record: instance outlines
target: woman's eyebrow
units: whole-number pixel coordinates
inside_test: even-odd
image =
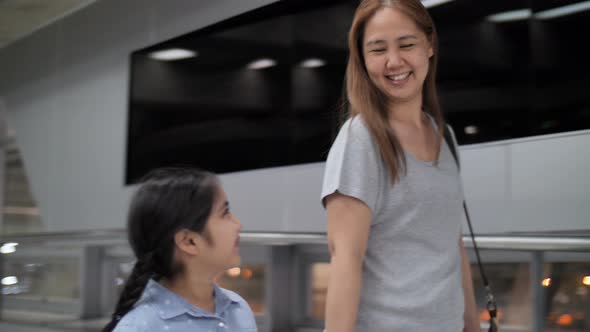
[[[414,35],[404,35],[400,37],[396,40],[400,41],[404,41],[410,39],[416,39],[416,40],[419,38]]]
[[[376,40],[370,40],[364,45],[367,47],[374,45],[386,44],[385,40],[379,39]]]

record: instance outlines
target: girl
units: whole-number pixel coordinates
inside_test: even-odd
[[[214,282],[216,276],[228,269],[240,265],[239,242],[240,221],[230,212],[226,195],[215,175],[202,171],[187,169],[168,168],[153,171],[140,186],[132,200],[127,224],[129,241],[137,260],[124,288],[110,322],[102,332],[177,331],[256,331],[255,319],[247,303],[236,293],[218,287]]]
[[[419,0],[363,0],[356,11],[349,34],[349,60],[346,73],[346,87],[349,117],[341,129],[330,151],[326,166],[321,200],[327,211],[327,230],[331,261],[331,268],[326,310],[326,332],[378,331],[479,331],[469,264],[462,242],[461,231],[463,193],[457,166],[449,148],[442,139],[445,128],[438,102],[435,83],[437,56],[437,34],[431,18]]]

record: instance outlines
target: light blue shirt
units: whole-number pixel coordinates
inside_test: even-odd
[[[142,295],[132,310],[123,317],[117,325],[114,332],[164,332],[168,331],[175,332],[256,332],[257,328],[254,316],[250,308],[244,299],[234,292],[215,286],[215,313],[208,312],[193,305],[153,280],[150,280],[146,286]]]

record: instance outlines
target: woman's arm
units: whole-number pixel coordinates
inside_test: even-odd
[[[371,211],[365,203],[355,198],[337,193],[326,198],[328,244],[331,256],[330,276],[328,286],[325,323],[327,332],[351,332],[355,331],[358,308],[360,299],[362,263],[365,255],[371,222]]]
[[[481,330],[479,319],[477,311],[474,293],[473,283],[469,259],[466,251],[464,245],[462,238],[460,236],[459,243],[462,266],[462,278],[464,297],[465,304],[464,321],[464,332],[480,332]]]

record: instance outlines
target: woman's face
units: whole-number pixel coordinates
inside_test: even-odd
[[[240,265],[241,260],[239,248],[239,235],[241,228],[240,221],[231,213],[226,194],[222,188],[219,188],[217,196],[215,201],[205,230],[210,238],[210,242],[202,254],[203,259],[206,260],[207,264],[214,267],[220,271]]]
[[[371,80],[389,99],[393,103],[421,100],[423,84],[429,69],[429,59],[434,53],[426,34],[418,28],[414,21],[398,9],[385,7],[377,12],[366,22],[362,46],[366,69]]]

